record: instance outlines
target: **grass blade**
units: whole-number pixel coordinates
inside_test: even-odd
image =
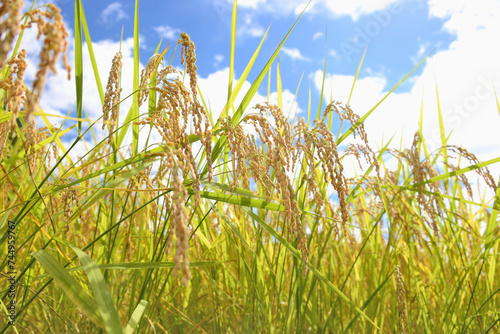
[[[97,64],[93,50],[92,43],[90,35],[86,21],[85,15],[82,2],[79,0],[80,10],[80,17],[82,24],[86,42],[94,74],[95,80],[99,94],[100,99],[103,106],[104,104],[104,93],[103,89],[98,70]]]
[[[307,264],[307,268],[321,281],[342,300],[350,305],[356,312],[373,325],[376,329],[381,330],[369,317],[346,296],[335,286],[320,272],[309,262]],[[250,217],[267,231],[275,238],[297,259],[302,262],[302,256],[299,251],[287,242],[284,238],[252,211],[246,208],[242,208]]]
[[[82,118],[82,103],[83,95],[82,97],[83,85],[83,74],[82,51],[82,30],[81,15],[80,6],[81,8],[80,0],[75,0],[75,20],[74,27],[75,55],[75,75],[77,106],[77,117],[80,119]],[[78,123],[78,127],[79,135],[81,135],[81,129],[82,123],[79,119]]]
[[[432,52],[429,54],[418,64],[400,81],[371,109],[364,115],[348,130],[337,140],[336,144],[339,145],[361,124],[370,116],[373,112],[391,93],[403,82],[432,54]]]
[[[44,250],[40,250],[31,254],[44,268],[54,280],[57,284],[75,304],[93,323],[102,328],[105,327],[96,302],[91,297],[75,279],[67,272],[65,268],[60,265],[49,253]]]
[[[95,263],[88,255],[78,248],[63,240],[58,239],[56,240],[71,248],[77,255],[82,264],[94,294],[107,333],[114,334],[123,334],[124,330],[117,311],[114,304],[113,299],[108,289],[107,284],[99,268]]]
[[[143,300],[141,300],[134,311],[127,325],[125,330],[125,334],[133,334],[141,320],[148,303],[147,301]]]

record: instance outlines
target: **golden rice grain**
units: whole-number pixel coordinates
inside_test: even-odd
[[[45,36],[40,56],[40,61],[34,82],[33,83],[32,90],[27,97],[27,118],[35,111],[38,102],[41,96],[49,68],[55,75],[56,71],[55,65],[58,60],[62,52],[64,67],[68,74],[68,81],[71,75],[71,68],[68,62],[66,51],[68,43],[66,39],[69,35],[64,24],[59,8],[50,3],[44,11],[38,9],[25,13],[29,18],[28,22],[21,27],[26,28],[30,28],[35,23],[38,28],[38,39],[42,34]],[[46,18],[49,22],[44,22]]]
[[[109,125],[109,143],[111,142],[112,136],[113,131],[117,121],[118,115],[118,106],[120,99],[120,95],[122,90],[119,86],[119,74],[121,70],[122,66],[122,52],[117,52],[113,59],[111,69],[108,80],[103,107],[103,124],[102,129],[104,130],[106,123],[110,124]]]

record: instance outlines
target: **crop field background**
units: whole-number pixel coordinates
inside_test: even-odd
[[[355,7],[350,15],[352,22],[366,18],[354,39],[339,42],[337,50],[329,49],[328,28],[313,35],[300,51],[288,45],[322,8],[333,10],[326,0],[282,7],[295,18],[289,26],[265,29],[250,21],[249,10],[273,10],[276,0],[235,3],[219,0],[211,3],[228,34],[220,36],[226,48],[209,60],[201,57],[208,42],[196,34],[165,26],[156,27],[160,36],[144,64],[141,60],[153,40],[139,32],[140,23],[149,19],[140,12],[149,3],[128,1],[129,14],[115,1],[100,14],[103,25],[95,24],[83,0],[25,3],[21,0],[1,1],[0,6],[0,301],[0,333],[496,333],[500,331],[499,239],[500,103],[495,80],[499,67],[477,75],[472,93],[462,96],[461,104],[450,109],[441,96],[465,84],[457,79],[454,87],[441,87],[439,76],[455,78],[460,71],[438,72],[444,56],[461,47],[458,42],[443,51],[424,45],[409,65],[394,64],[394,72],[404,73],[398,80],[366,75],[373,73],[368,44],[404,10],[393,0],[386,9]],[[109,41],[91,42],[98,29],[110,29],[111,16],[132,22],[116,44]],[[351,76],[327,74],[327,63],[338,56],[351,63]],[[483,31],[499,25],[480,20],[469,23],[480,32],[469,45],[485,43]],[[305,53],[320,38],[324,38],[320,64]],[[433,71],[432,96],[423,95],[423,75]],[[210,77],[200,64],[219,66],[227,60],[227,67]],[[481,64],[497,54],[478,51],[476,62]],[[467,13],[468,5],[458,0],[456,19]],[[444,26],[461,37],[452,19]],[[114,53],[110,61],[99,56],[104,50]],[[441,18],[451,14],[434,3]],[[208,80],[222,74],[224,85]],[[470,145],[459,141],[460,134],[467,134]],[[296,72],[301,60],[307,73]],[[341,5],[334,16],[347,15]]]

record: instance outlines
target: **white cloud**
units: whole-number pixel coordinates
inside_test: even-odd
[[[500,2],[493,0],[486,0],[482,1],[480,6],[478,6],[463,0],[458,0],[451,3],[433,0],[428,0],[429,10],[429,15],[443,19],[449,18],[443,27],[447,31],[453,33],[463,40],[470,40],[478,36],[476,34],[483,30],[498,29],[500,25],[498,21],[498,15],[500,8]]]
[[[153,26],[154,31],[158,33],[159,36],[165,36],[167,39],[172,40],[177,39],[179,35],[180,37],[181,30],[176,28],[173,28],[168,25],[162,25],[154,27]]]
[[[227,91],[229,75],[229,69],[228,67],[211,74],[205,78],[198,78],[198,84],[203,95],[208,108],[211,110],[213,120],[216,121],[220,115],[227,101]],[[290,118],[294,117],[296,113],[300,113],[302,112],[294,98],[294,93],[286,89],[282,92],[283,110],[284,114],[289,116]],[[236,98],[234,103],[235,109],[238,108],[243,98],[252,84],[246,80],[243,84],[239,94]],[[251,101],[246,111],[247,113],[258,103],[262,103],[267,101],[267,97],[262,95],[257,92]],[[278,104],[277,92],[271,92],[269,99],[269,103]],[[235,76],[233,79],[233,90],[238,80]]]
[[[128,16],[124,10],[123,8],[123,4],[119,2],[114,2],[110,4],[101,12],[100,17],[101,21],[105,24],[112,24],[119,21],[120,20],[128,18]]]
[[[411,57],[412,62],[416,65],[417,64],[421,61],[424,55],[429,53],[432,50],[429,50],[430,44],[428,41],[424,43],[420,43],[418,51],[416,55]]]
[[[367,15],[382,10],[395,11],[399,12],[403,2],[402,0],[360,0],[342,1],[318,0],[308,5],[306,12],[313,15],[322,14],[325,8],[335,16],[350,16],[354,21],[358,20],[360,16]],[[239,6],[255,10],[257,13],[270,12],[274,14],[285,15],[299,15],[304,9],[308,2],[303,0],[291,0],[287,1],[277,0],[259,0],[257,1],[247,0],[242,3],[238,2]]]
[[[305,13],[312,13],[314,10],[315,4],[317,3],[313,2],[309,3],[307,0],[306,2],[298,3],[300,4],[296,5],[294,12],[295,15],[300,15],[305,9]],[[307,9],[306,7],[307,5]]]
[[[214,67],[218,67],[223,60],[224,60],[224,56],[222,54],[218,54],[214,56],[214,64],[213,62]]]
[[[354,21],[358,20],[360,16],[367,15],[378,11],[385,10],[392,14],[400,12],[404,2],[400,0],[362,0],[340,1],[321,0],[321,3],[332,13],[336,16],[350,16]]]
[[[284,54],[288,56],[294,60],[309,61],[311,60],[307,57],[302,55],[299,49],[295,48],[290,48],[282,47],[281,50]]]
[[[265,0],[239,0],[238,2],[238,6],[241,7],[254,9],[258,9],[260,6],[261,5],[267,1]],[[228,1],[231,3],[232,5],[232,1]]]
[[[462,146],[474,153],[483,161],[495,158],[500,156],[500,139],[499,135],[500,121],[492,84],[500,94],[500,70],[497,63],[500,58],[500,47],[494,42],[500,29],[500,2],[491,1],[481,6],[475,6],[466,1],[459,1],[447,7],[448,2],[429,0],[429,15],[446,19],[444,29],[457,37],[446,50],[437,50],[423,66],[423,73],[419,76],[413,76],[414,85],[408,93],[393,92],[370,116],[365,123],[370,142],[380,145],[383,137],[386,142],[395,133],[394,147],[409,147],[419,122],[421,104],[423,95],[423,131],[429,148],[436,150],[440,145],[439,125],[436,90],[436,82],[439,93],[439,101],[443,116],[445,130],[447,135],[451,133],[449,144]],[[357,81],[351,103],[355,112],[362,115],[375,106],[392,87],[385,87],[385,80],[378,76],[368,76]],[[334,98],[347,103],[348,92],[352,84],[353,76],[343,76],[327,75],[325,96],[329,97],[328,91],[332,90]],[[315,86],[320,89],[322,75],[319,70],[314,77]],[[500,163],[489,167],[496,179],[500,172]],[[463,162],[462,167],[469,163]]]
[[[243,36],[243,35],[247,35],[251,37],[260,37],[264,35],[265,31],[263,27],[249,15],[244,16],[244,20],[243,24],[238,27],[236,31],[238,35]]]
[[[315,40],[324,36],[325,35],[321,32],[318,32],[314,34],[312,39]]]
[[[386,84],[386,79],[383,77],[373,77],[359,78],[356,82],[356,86],[352,96],[350,104],[357,113],[364,113],[376,103],[383,91]],[[324,96],[329,103],[330,99],[346,103],[348,100],[352,85],[354,80],[354,76],[348,75],[333,75],[327,73],[325,77]],[[313,74],[313,81],[317,88],[321,89],[323,74],[320,69]]]

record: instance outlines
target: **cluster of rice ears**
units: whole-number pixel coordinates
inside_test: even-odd
[[[64,126],[72,110],[57,129],[38,105],[47,76],[61,57],[68,74],[72,72],[66,58],[67,33],[56,5],[33,7],[21,18],[22,0],[0,1],[0,34],[0,208],[2,296],[0,332],[33,333],[219,333],[367,332],[464,333],[499,332],[498,212],[500,201],[497,185],[486,167],[500,161],[500,157],[483,163],[464,149],[448,145],[445,130],[441,124],[442,148],[430,153],[422,136],[422,117],[411,147],[393,151],[386,142],[377,152],[371,149],[363,124],[383,100],[361,118],[349,107],[349,101],[319,105],[316,119],[309,104],[308,119],[290,119],[281,104],[282,85],[279,64],[274,62],[292,27],[246,93],[240,91],[265,40],[267,31],[236,85],[232,84],[236,27],[236,0],[233,6],[230,77],[227,103],[216,120],[197,87],[195,43],[184,32],[178,42],[153,55],[143,72],[139,75],[138,3],[135,7],[133,96],[121,97],[121,52],[116,54],[105,90],[102,86],[81,1],[75,0],[75,60],[77,124]],[[37,28],[43,43],[36,80],[28,87],[24,82],[27,51],[18,49],[24,30]],[[9,325],[7,234],[10,222],[16,223],[16,327]],[[103,116],[95,121],[83,115],[82,71],[93,71],[102,104]],[[248,105],[266,76],[270,79],[272,66],[277,68],[278,104]],[[473,199],[469,177],[478,175],[496,194],[495,199]],[[345,178],[343,163],[349,154],[368,167],[356,178]],[[134,100],[125,120],[118,119],[121,102],[129,97]],[[82,68],[83,31],[93,68]],[[348,130],[332,134],[333,116],[348,124]],[[79,142],[89,148],[85,155],[75,158],[70,153]],[[184,71],[178,71],[171,65],[179,46]],[[63,145],[61,137],[79,129],[69,148]],[[384,163],[390,155],[399,160],[396,169],[387,169]],[[153,130],[161,136],[161,142],[149,142]],[[139,133],[149,138],[144,148],[139,146]],[[132,144],[123,144],[127,131],[132,132]],[[147,103],[148,114],[139,114],[141,104]],[[238,94],[245,94],[239,106],[234,104]],[[96,130],[105,132],[100,142]],[[171,52],[168,66],[163,57]],[[36,129],[36,121],[46,126]]]

